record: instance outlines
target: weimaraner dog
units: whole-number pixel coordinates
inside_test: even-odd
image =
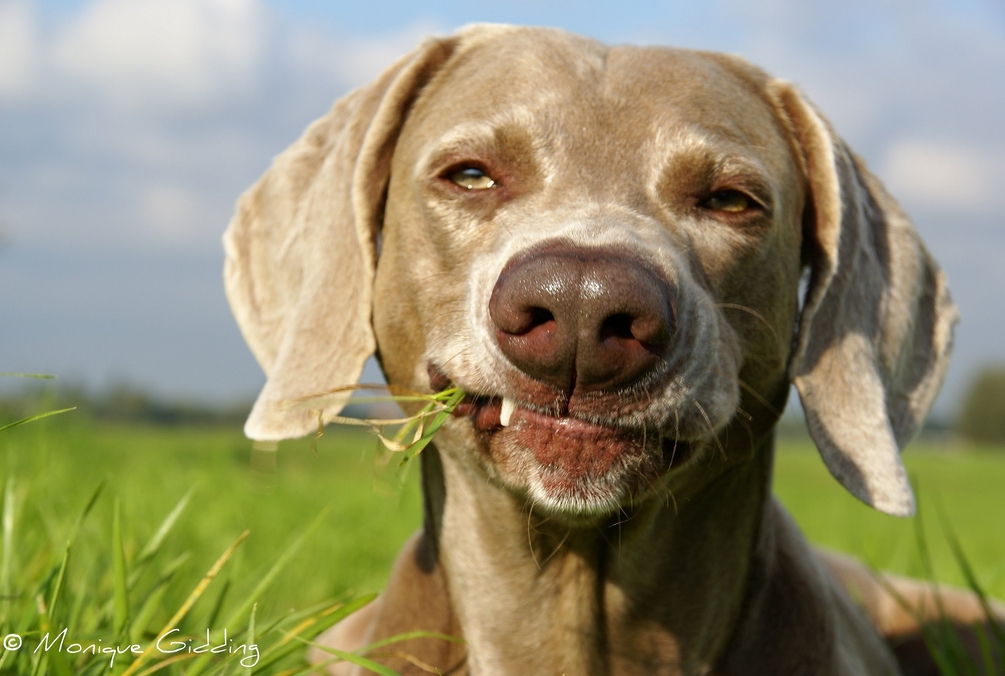
[[[911,515],[916,505],[898,452],[917,431],[944,378],[957,314],[942,274],[901,209],[798,90],[734,56],[664,48],[610,47],[557,30],[479,25],[424,43],[370,83],[345,96],[298,140],[241,199],[225,239],[227,293],[244,336],[269,378],[245,426],[253,439],[276,440],[305,435],[341,409],[337,402],[315,412],[285,405],[299,397],[356,382],[368,357],[376,354],[390,384],[429,393],[457,385],[469,394],[421,457],[425,526],[406,546],[380,599],[335,627],[322,641],[346,651],[420,628],[464,638],[462,644],[428,637],[406,641],[381,660],[400,672],[538,676],[693,674],[890,675],[902,670],[886,638],[918,627],[859,563],[812,551],[771,493],[774,428],[794,382],[814,440],[832,475],[856,497],[886,514]],[[923,585],[894,580],[909,600],[926,597]],[[965,598],[957,615],[978,614]],[[354,664],[333,673],[363,673]]]

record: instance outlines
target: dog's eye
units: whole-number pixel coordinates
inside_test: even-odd
[[[473,190],[480,190],[492,188],[496,186],[495,181],[481,169],[469,166],[465,166],[451,171],[445,175],[453,183],[461,187]]]
[[[735,190],[727,189],[715,193],[700,203],[702,207],[708,209],[730,213],[740,213],[756,207],[757,203],[747,195],[739,191]]]

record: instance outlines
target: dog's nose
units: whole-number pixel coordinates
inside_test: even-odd
[[[618,251],[557,246],[519,256],[506,266],[496,283],[490,301],[490,316],[496,328],[496,338],[503,352],[514,365],[532,377],[569,393],[619,389],[639,381],[657,364],[666,351],[675,329],[676,313],[671,285],[639,259]]]

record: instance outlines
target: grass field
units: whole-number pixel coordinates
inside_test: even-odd
[[[955,534],[984,588],[999,598],[1005,598],[1005,450],[962,446],[949,451],[942,447],[918,443],[905,450],[903,458],[915,489],[936,576],[940,580],[965,587],[965,579],[949,548],[943,526],[946,522]],[[775,491],[810,540],[817,544],[852,553],[878,568],[927,578],[919,553],[915,519],[904,519],[880,514],[851,497],[828,473],[809,441],[780,443],[775,476]]]
[[[255,613],[260,623],[331,600],[380,589],[398,547],[421,522],[415,471],[399,480],[392,473],[374,471],[374,439],[365,432],[333,429],[319,441],[316,456],[307,441],[282,444],[278,454],[253,450],[239,429],[106,426],[70,413],[0,433],[0,474],[7,489],[3,527],[5,540],[0,577],[0,633],[42,626],[36,614],[55,629],[66,625],[92,643],[116,627],[138,640],[155,636],[221,553],[247,529],[251,533],[185,618],[182,629],[196,635],[214,626],[252,595],[260,600]],[[940,530],[938,513],[943,510],[985,589],[1005,598],[1005,452],[975,449],[943,450],[921,447],[904,455],[920,493],[937,578],[956,584],[965,582]],[[853,553],[880,568],[925,577],[912,521],[883,516],[859,504],[832,479],[807,441],[780,443],[775,490],[812,541]],[[191,488],[192,496],[152,558],[141,566],[142,552],[168,514]],[[263,593],[256,589],[277,561],[320,515],[319,523]],[[43,671],[22,652],[5,654],[0,669]],[[93,493],[105,481],[104,487],[81,525],[60,573],[67,541]],[[293,656],[275,664],[296,671],[296,649]],[[43,607],[58,588],[58,608]],[[108,665],[94,663],[92,673],[104,673]],[[26,645],[38,640],[38,633],[25,637]],[[238,619],[247,632],[247,612]],[[117,501],[119,530],[114,528]],[[105,635],[106,644],[120,639]]]

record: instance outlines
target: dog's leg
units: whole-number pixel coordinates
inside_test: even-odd
[[[919,676],[940,673],[924,642],[922,625],[936,624],[947,620],[955,629],[974,662],[980,664],[982,659],[975,633],[990,621],[1005,623],[1005,606],[995,600],[990,602],[993,618],[989,618],[977,595],[967,590],[884,573],[876,573],[857,560],[837,553],[818,549],[816,553],[823,564],[861,607],[893,649],[906,673]],[[999,667],[1005,666],[1005,655],[997,654],[995,658]]]

